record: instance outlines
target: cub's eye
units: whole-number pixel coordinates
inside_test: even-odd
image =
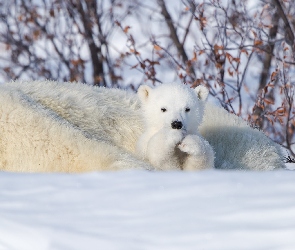
[[[190,110],[190,108],[187,108],[186,107],[185,112],[189,112]]]
[[[168,110],[165,108],[161,108],[162,113],[163,112],[166,112]]]

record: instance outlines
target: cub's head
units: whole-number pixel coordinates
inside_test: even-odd
[[[189,133],[195,133],[198,129],[199,126],[202,121],[204,110],[204,103],[207,99],[209,93],[208,89],[202,86],[199,86],[193,89],[186,85],[177,83],[167,83],[154,88],[144,85],[140,86],[138,90],[138,96],[141,101],[144,114],[145,121],[147,128],[152,128],[158,130],[162,128],[173,129],[181,129]]]

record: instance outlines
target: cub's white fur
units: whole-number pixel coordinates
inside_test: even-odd
[[[212,148],[207,141],[202,138],[198,133],[198,128],[202,121],[204,110],[204,104],[208,95],[208,91],[205,87],[199,86],[194,90],[185,85],[177,84],[164,84],[153,89],[143,84],[139,89],[138,94],[142,103],[142,111],[144,119],[144,132],[140,137],[137,144],[137,152],[143,159],[148,161],[158,169],[167,170],[174,170],[178,169],[191,170],[211,168],[214,167],[214,153]]]
[[[139,159],[135,150],[138,139],[144,130],[143,116],[140,102],[136,94],[116,89],[99,88],[76,83],[59,83],[52,81],[18,81],[0,85],[0,169],[8,171],[31,172],[81,172],[97,170],[108,170],[138,168],[145,169],[154,169],[151,165]],[[215,168],[226,168],[262,170],[268,170],[282,167],[281,154],[278,145],[274,143],[261,132],[251,128],[241,119],[210,103],[206,103],[203,121],[199,128],[200,134],[215,150]],[[188,137],[184,146],[196,143]],[[191,151],[194,147],[188,147],[189,154],[193,154]]]

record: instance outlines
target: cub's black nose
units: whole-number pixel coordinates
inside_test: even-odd
[[[172,129],[181,129],[183,126],[182,122],[180,121],[173,121],[171,124]]]

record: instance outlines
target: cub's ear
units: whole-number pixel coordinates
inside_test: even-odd
[[[194,90],[200,100],[205,101],[207,100],[209,94],[209,90],[205,87],[200,85],[201,86],[197,86]]]
[[[146,85],[142,85],[138,88],[137,95],[138,95],[140,100],[142,101],[140,102],[146,102],[148,99],[150,95],[152,88]]]

